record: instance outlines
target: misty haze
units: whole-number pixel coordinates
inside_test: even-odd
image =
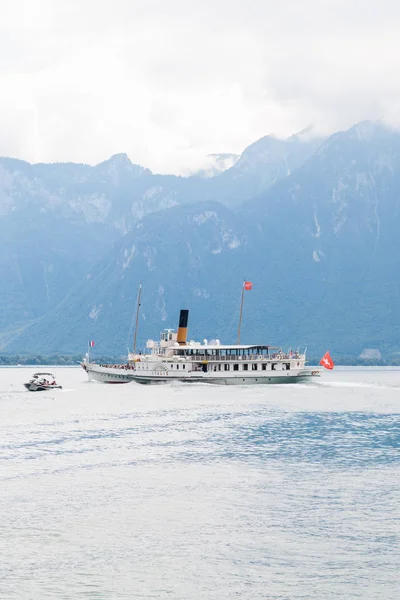
[[[305,0],[301,2],[262,0],[0,0],[0,512],[0,600],[76,599],[265,600],[397,600],[399,596],[400,357],[400,4],[390,0]]]

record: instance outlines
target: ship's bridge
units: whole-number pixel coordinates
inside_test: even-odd
[[[151,339],[147,340],[146,346],[149,350],[157,347],[163,348],[173,346],[177,343],[177,332],[173,329],[166,329],[160,333],[160,341],[156,342]]]

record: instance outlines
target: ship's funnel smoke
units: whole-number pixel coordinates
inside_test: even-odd
[[[185,345],[187,340],[187,330],[188,318],[189,310],[183,308],[180,312],[179,323],[177,335],[177,342],[181,345]]]

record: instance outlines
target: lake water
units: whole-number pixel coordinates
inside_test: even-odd
[[[22,385],[35,369],[1,368],[0,378],[0,599],[74,599],[108,600],[153,598],[178,600],[271,599],[293,600],[360,599],[399,600],[400,588],[400,369],[337,369],[311,384],[243,387],[174,384],[162,386],[90,384],[81,368],[52,368],[64,390],[38,393],[25,392]]]

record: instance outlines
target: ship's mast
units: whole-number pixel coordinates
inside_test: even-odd
[[[140,283],[139,286],[137,302],[136,318],[134,335],[133,348],[133,354],[137,353],[136,352],[137,333],[138,329],[138,322],[140,306],[142,283]]]
[[[245,285],[245,281],[243,281],[242,288],[241,301],[240,310],[239,323],[238,327],[237,340],[236,344],[239,345],[240,343],[241,328],[242,320],[243,309],[244,297]]]

